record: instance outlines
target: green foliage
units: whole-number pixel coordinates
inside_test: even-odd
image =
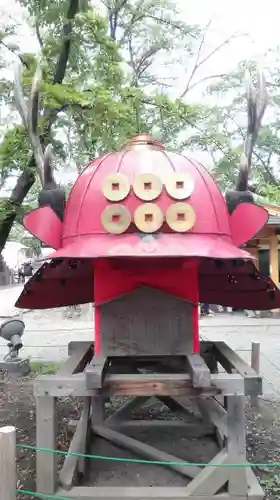
[[[246,126],[247,116],[244,79],[245,71],[249,70],[254,80],[256,76],[256,64],[251,61],[242,61],[234,72],[225,78],[216,80],[208,89],[209,93],[220,102],[220,106],[212,106],[211,117],[207,124],[207,132],[205,140],[208,150],[211,149],[211,154],[215,165],[214,174],[224,189],[234,185],[236,179],[240,159],[246,134]],[[279,66],[276,66],[279,59],[279,48],[273,52],[276,63],[275,68],[269,67],[265,69],[269,103],[253,154],[250,176],[250,181],[258,195],[268,197],[272,203],[280,203],[279,193],[280,185],[280,171],[279,167],[280,139],[279,131],[280,125],[279,105],[280,101],[280,82]]]
[[[276,186],[271,184],[265,184],[260,187],[258,191],[260,195],[261,196],[262,196],[268,201],[272,204],[279,205],[280,205],[280,186]]]
[[[1,144],[0,145],[0,168],[1,174],[7,175],[16,168],[20,165],[24,168],[26,167],[30,154],[30,146],[26,131],[22,125],[15,125],[7,131]]]

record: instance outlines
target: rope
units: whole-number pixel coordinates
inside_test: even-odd
[[[18,494],[22,494],[30,496],[34,496],[40,499],[46,499],[65,500],[72,500],[68,498],[70,497],[64,497],[50,494],[46,494],[38,493],[30,490],[26,490],[20,489],[22,490],[16,490],[17,495]]]
[[[72,452],[61,450],[57,450],[46,448],[37,447],[35,446],[19,444],[15,446],[18,448],[49,453],[52,453],[60,455],[68,455],[90,459],[102,460],[119,462],[130,463],[146,464],[155,465],[173,465],[188,466],[207,467],[244,468],[242,467],[249,468],[257,467],[255,468],[274,467],[280,467],[280,462],[272,462],[263,464],[259,463],[225,464],[199,463],[194,462],[174,461],[163,461],[153,460],[137,459],[117,457],[113,457],[101,455],[95,455]]]

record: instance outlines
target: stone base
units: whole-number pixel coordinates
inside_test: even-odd
[[[8,375],[11,374],[19,376],[19,377],[27,375],[30,371],[30,366],[29,359],[19,359],[21,360],[11,362],[11,361],[0,360],[0,370],[7,372]]]

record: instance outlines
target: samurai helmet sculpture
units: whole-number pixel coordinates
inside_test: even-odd
[[[253,149],[266,104],[266,92],[263,78],[259,78],[257,92],[250,84],[247,91],[248,105],[248,129],[236,189],[228,193],[225,200],[215,181],[205,167],[198,161],[177,153],[166,151],[164,146],[148,134],[140,134],[130,139],[121,151],[108,153],[92,161],[82,172],[73,186],[65,207],[61,192],[53,180],[49,161],[43,161],[46,177],[51,180],[43,189],[39,198],[40,207],[25,216],[24,225],[33,235],[55,250],[49,257],[50,263],[46,263],[30,280],[17,303],[18,307],[52,307],[92,301],[92,286],[96,264],[101,261],[140,260],[144,269],[148,261],[155,265],[158,260],[168,263],[175,260],[186,266],[192,261],[196,261],[200,282],[200,301],[236,306],[238,294],[246,292],[243,296],[244,306],[255,303],[254,308],[272,308],[266,292],[273,291],[275,300],[276,287],[273,283],[261,280],[252,262],[253,258],[241,246],[255,236],[266,223],[268,215],[265,209],[252,203],[252,197],[248,189],[248,179]],[[258,300],[248,299],[248,292],[258,289]],[[233,270],[243,276],[243,281],[229,278]],[[248,287],[248,275],[253,276]],[[265,293],[261,298],[260,290]]]

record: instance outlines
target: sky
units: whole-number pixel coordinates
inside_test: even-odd
[[[275,0],[196,0],[177,0],[176,4],[186,22],[205,26],[211,19],[211,24],[206,41],[206,54],[235,32],[240,34],[234,41],[227,45],[205,64],[197,76],[199,78],[212,74],[218,74],[228,72],[234,69],[239,61],[243,59],[256,59],[259,63],[264,64],[264,55],[269,48],[276,48],[280,43],[279,21],[280,17],[280,0]],[[21,20],[21,11],[14,0],[0,0],[0,13],[4,13],[12,18]],[[30,46],[34,46],[34,41],[30,36],[27,29],[23,28],[18,38],[21,48],[30,50]],[[194,99],[200,98],[202,87],[196,87]],[[183,86],[186,76],[183,72],[180,81]],[[101,6],[100,0],[94,0],[94,5]],[[204,155],[198,152],[197,156],[203,160]],[[175,95],[178,89],[174,88]]]
[[[269,48],[276,47],[280,42],[279,20],[280,18],[280,4],[279,0],[178,0],[175,2],[185,21],[202,25],[208,23],[211,19],[211,31],[208,40],[209,45],[216,46],[227,37],[234,32],[246,33],[250,36],[240,38],[220,52],[217,55],[209,64],[212,68],[223,68],[226,70],[233,68],[236,63],[241,59],[246,57],[250,58],[255,57],[261,59],[264,52]],[[21,19],[21,14],[20,9],[14,0],[0,0],[0,11],[16,19]],[[33,41],[28,35],[27,31],[23,30],[20,39],[23,46],[28,48]],[[97,0],[92,3],[102,8],[101,0]]]

